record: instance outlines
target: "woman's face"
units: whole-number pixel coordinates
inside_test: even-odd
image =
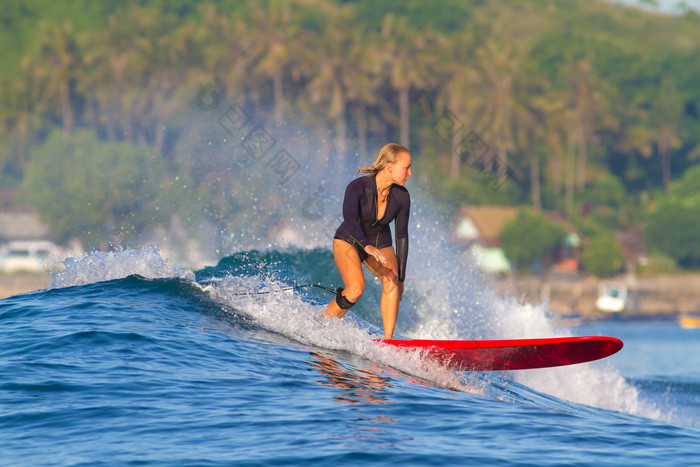
[[[412,176],[411,169],[411,155],[407,152],[402,152],[397,154],[397,158],[395,162],[388,165],[388,168],[391,176],[392,182],[398,185],[403,186],[408,178]]]

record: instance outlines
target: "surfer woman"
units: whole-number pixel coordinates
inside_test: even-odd
[[[343,204],[343,221],[334,235],[333,246],[334,259],[344,284],[344,288],[339,288],[336,295],[325,311],[326,317],[342,317],[357,301],[363,293],[365,284],[362,263],[382,281],[381,309],[385,338],[392,338],[403,291],[408,250],[408,224],[410,208],[410,195],[403,185],[411,175],[411,157],[409,151],[401,145],[389,143],[380,150],[372,166],[359,169],[358,173],[369,173],[348,183]],[[391,230],[388,224],[395,220],[396,238],[396,254],[392,246]]]

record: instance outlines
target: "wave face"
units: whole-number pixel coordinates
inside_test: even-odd
[[[398,354],[371,341],[382,331],[379,310],[380,285],[368,277],[365,296],[344,320],[330,320],[320,317],[332,295],[322,289],[292,287],[319,283],[333,288],[342,284],[328,249],[247,250],[222,259],[216,266],[192,271],[164,260],[156,248],[90,254],[70,262],[47,290],[0,300],[0,432],[3,438],[0,461],[4,465],[149,464],[216,464],[229,463],[314,465],[388,463],[446,465],[466,464],[553,465],[569,464],[672,465],[696,463],[700,421],[700,346],[697,334],[668,323],[601,324],[570,330],[552,326],[544,309],[497,297],[474,273],[464,271],[443,277],[429,273],[455,260],[423,243],[424,263],[407,281],[397,332],[408,337],[470,339],[549,337],[576,334],[607,334],[622,338],[626,347],[618,354],[601,362],[554,369],[500,373],[454,373],[411,354]]]

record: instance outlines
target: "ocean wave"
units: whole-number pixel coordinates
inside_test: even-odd
[[[303,250],[292,248],[283,250],[243,251],[222,259],[216,266],[193,272],[165,260],[155,246],[137,249],[90,253],[79,259],[68,260],[63,271],[55,277],[49,289],[56,289],[124,278],[137,275],[149,279],[174,279],[193,286],[192,293],[205,294],[220,315],[266,331],[314,348],[343,352],[385,365],[442,387],[508,398],[489,385],[489,376],[458,374],[426,362],[419,353],[400,352],[376,344],[373,340],[382,334],[378,299],[381,293],[381,285],[370,279],[364,297],[345,320],[329,320],[320,316],[332,297],[326,292],[313,289],[292,289],[301,284],[322,283],[332,287],[341,284],[330,251],[323,249]],[[548,319],[546,305],[536,306],[518,303],[514,298],[496,296],[477,276],[463,273],[454,259],[438,248],[434,250],[433,260],[444,262],[453,273],[447,276],[424,274],[409,277],[397,331],[409,337],[442,339],[521,338],[553,337],[572,334],[570,330],[556,327]],[[664,415],[614,368],[604,364],[588,364],[565,368],[512,372],[507,378],[541,392],[575,403],[657,419],[664,419]],[[426,266],[427,271],[437,271],[438,265],[432,263]],[[458,288],[461,273],[467,280]]]
[[[152,245],[139,249],[120,249],[108,252],[97,251],[86,254],[79,258],[68,258],[63,263],[64,268],[53,276],[53,282],[46,288],[51,289],[75,286],[118,279],[134,275],[138,275],[149,278],[179,278],[191,280],[195,279],[194,272],[173,264],[163,257],[157,247]]]

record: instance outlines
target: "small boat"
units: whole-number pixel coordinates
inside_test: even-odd
[[[678,322],[681,327],[685,329],[696,329],[700,328],[700,313],[684,313],[678,316]]]
[[[609,283],[601,285],[596,303],[597,310],[608,313],[619,313],[623,311],[626,305],[628,296],[627,287],[622,284]]]

